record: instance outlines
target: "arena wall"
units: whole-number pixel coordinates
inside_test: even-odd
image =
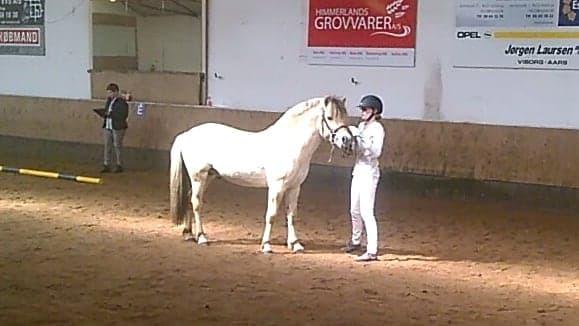
[[[579,188],[579,153],[574,149],[579,140],[579,131],[574,130],[522,127],[511,127],[464,123],[434,122],[388,119],[384,121],[387,133],[385,151],[380,160],[384,171],[484,181],[495,181]],[[76,145],[101,146],[101,120],[91,109],[103,106],[103,100],[78,100],[1,95],[0,100],[0,136],[7,136],[68,143]],[[136,103],[131,103],[128,132],[124,144],[132,150],[153,151],[166,154],[175,135],[197,124],[210,121],[225,123],[245,130],[259,130],[274,122],[280,113],[270,112],[235,110],[198,106],[159,104],[145,104],[144,115],[137,115]],[[351,166],[351,160],[335,154],[332,162],[328,163],[329,147],[323,144],[315,155],[312,163],[345,167]],[[10,157],[3,157],[3,164],[9,164]],[[148,160],[146,155],[139,160]]]

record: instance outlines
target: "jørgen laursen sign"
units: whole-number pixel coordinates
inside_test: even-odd
[[[309,6],[307,52],[309,64],[344,65],[384,66],[413,67],[415,62],[416,28],[417,12],[417,0],[382,0],[366,1],[344,0],[310,0]]]
[[[579,0],[487,0],[483,1],[455,0],[456,14],[455,48],[453,61],[456,68],[496,68],[542,70],[579,70],[579,8]]]

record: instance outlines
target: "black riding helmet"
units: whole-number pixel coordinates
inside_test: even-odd
[[[369,107],[373,108],[377,111],[374,113],[378,114],[382,114],[383,110],[383,104],[380,98],[374,95],[367,95],[363,97],[362,98],[360,102],[357,106],[358,108]]]

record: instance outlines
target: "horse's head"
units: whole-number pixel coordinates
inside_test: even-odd
[[[320,135],[334,146],[342,150],[345,154],[349,155],[353,154],[355,138],[348,126],[346,104],[346,99],[342,97],[328,96],[323,99],[322,110],[320,117],[319,129]]]

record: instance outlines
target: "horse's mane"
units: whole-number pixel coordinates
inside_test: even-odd
[[[347,109],[345,103],[346,102],[344,99],[334,96],[327,96],[325,100],[330,102],[331,104],[332,102],[332,109],[337,111],[331,114],[335,116],[339,119],[343,119],[348,116]]]
[[[282,118],[285,117],[297,117],[302,115],[317,107],[324,101],[325,101],[326,106],[330,106],[332,110],[331,114],[339,119],[347,115],[347,110],[345,105],[343,101],[339,97],[331,95],[324,98],[315,98],[304,101],[297,104],[289,109],[284,113]]]

